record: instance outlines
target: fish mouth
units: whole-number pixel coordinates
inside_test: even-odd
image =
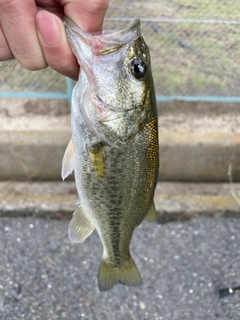
[[[113,120],[114,118],[119,116],[119,114],[125,114],[130,111],[135,110],[139,107],[136,107],[136,106],[126,109],[124,109],[120,107],[113,106],[104,102],[102,98],[98,95],[95,95],[93,99],[93,103],[96,109],[97,113],[95,116],[96,121],[101,121],[101,122]]]

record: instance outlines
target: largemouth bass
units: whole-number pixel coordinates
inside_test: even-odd
[[[136,286],[142,283],[142,279],[129,251],[130,243],[134,229],[145,219],[152,220],[156,219],[156,213],[153,199],[158,173],[158,134],[156,101],[152,76],[149,51],[140,32],[140,19],[135,19],[126,27],[119,31],[96,34],[85,33],[69,19],[65,17],[64,22],[69,43],[80,65],[79,79],[73,91],[71,116],[72,136],[63,158],[62,171],[63,180],[74,170],[76,185],[80,200],[79,208],[75,211],[69,225],[69,237],[74,242],[82,242],[96,229],[103,245],[103,255],[99,270],[98,283],[100,291],[108,290],[118,283],[130,286]]]

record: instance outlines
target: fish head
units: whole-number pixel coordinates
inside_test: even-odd
[[[129,142],[143,127],[151,112],[151,104],[148,100],[154,101],[153,94],[155,98],[152,77],[149,50],[140,32],[140,19],[135,19],[126,27],[120,31],[110,32],[104,32],[100,34],[93,34],[85,33],[68,19],[65,21],[67,33],[70,45],[79,62],[81,69],[78,83],[79,87],[79,108],[88,127],[100,140],[111,146],[119,147]],[[81,87],[83,81],[85,81],[84,92]]]

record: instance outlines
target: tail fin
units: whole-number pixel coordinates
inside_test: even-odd
[[[142,279],[138,270],[131,256],[129,256],[129,258],[123,262],[123,264],[119,266],[120,265],[113,265],[109,260],[103,259],[100,266],[99,270],[98,281],[98,286],[100,291],[106,291],[111,289],[115,284],[120,283],[127,286],[137,286],[142,284]]]

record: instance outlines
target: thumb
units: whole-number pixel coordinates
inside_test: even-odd
[[[60,0],[60,4],[64,7],[64,11],[65,15],[75,22],[84,32],[94,32],[101,31],[104,18],[108,6],[109,0]]]

